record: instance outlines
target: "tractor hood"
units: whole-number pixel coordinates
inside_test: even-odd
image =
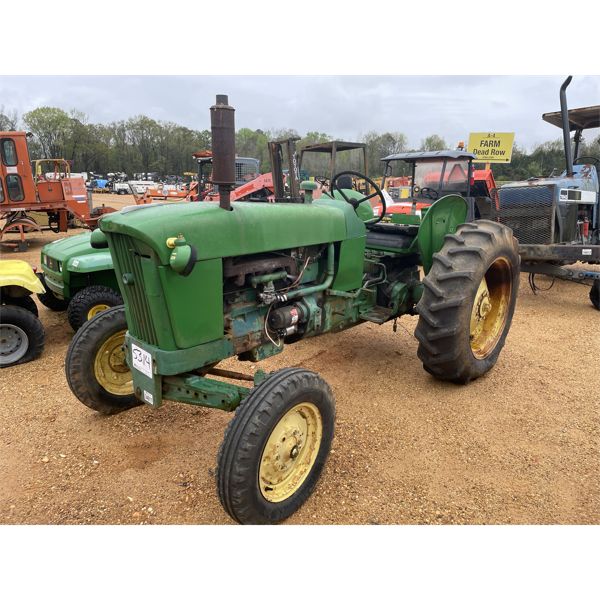
[[[230,212],[221,208],[217,203],[207,202],[132,206],[104,216],[99,223],[102,232],[124,234],[138,240],[155,250],[161,264],[168,265],[171,252],[165,241],[182,234],[188,243],[196,248],[198,260],[244,255],[338,241],[365,235],[365,227],[348,203],[338,200],[318,200],[311,204],[263,203],[241,202],[234,203]]]
[[[73,257],[88,254],[102,252],[102,250],[91,248],[90,241],[91,232],[86,232],[78,235],[68,237],[57,240],[45,245],[42,249],[42,253],[63,262]]]

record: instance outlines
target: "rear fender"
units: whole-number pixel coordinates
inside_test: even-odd
[[[458,226],[465,222],[468,212],[468,203],[462,196],[453,194],[442,197],[431,206],[422,220],[417,237],[417,244],[425,274],[429,272],[432,265],[433,254],[441,250],[446,234],[455,233]]]

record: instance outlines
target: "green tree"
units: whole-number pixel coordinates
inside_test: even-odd
[[[36,158],[60,158],[64,157],[66,144],[69,142],[72,135],[72,126],[71,117],[62,109],[50,107],[40,107],[24,114],[23,119],[26,126],[34,135],[36,140],[39,144],[42,155]]]
[[[387,132],[382,134],[372,131],[364,135],[362,141],[367,144],[367,156],[369,176],[381,176],[383,172],[383,167],[381,160],[383,157],[405,151],[407,147],[407,139],[405,135],[401,133],[393,133]]]
[[[439,151],[448,149],[446,142],[443,138],[436,134],[431,134],[433,135],[428,136],[423,140],[421,142],[420,151]]]
[[[0,131],[14,131],[18,129],[18,113],[14,110],[10,112],[6,110],[3,104],[0,108]]]

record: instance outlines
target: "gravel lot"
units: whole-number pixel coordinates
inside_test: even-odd
[[[300,342],[259,365],[268,371],[296,364],[317,371],[329,382],[336,396],[338,419],[332,452],[315,493],[288,523],[371,524],[467,523],[600,524],[600,374],[598,365],[600,313],[594,310],[583,286],[558,281],[550,291],[534,296],[522,274],[518,304],[507,344],[495,368],[486,376],[465,387],[435,381],[421,367],[413,334],[417,317],[403,317],[395,334],[390,324],[379,326],[368,323],[339,334]],[[68,389],[64,374],[64,358],[72,333],[64,313],[53,313],[38,303],[47,335],[46,348],[40,360],[0,371],[0,524],[230,523],[216,495],[214,474],[217,450],[230,414],[172,403],[157,410],[145,406],[111,417],[101,417],[80,404]],[[39,267],[40,248],[58,236],[46,232],[29,237],[30,251],[18,254],[3,252],[5,258],[21,258]],[[222,366],[252,373],[253,365],[231,359]],[[130,197],[100,198],[119,207],[131,202]]]

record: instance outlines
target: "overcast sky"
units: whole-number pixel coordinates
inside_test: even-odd
[[[559,110],[559,88],[565,76],[310,76],[4,76],[0,77],[0,108],[18,111],[19,115],[40,106],[55,106],[68,110],[75,108],[87,114],[90,121],[104,123],[143,114],[155,119],[166,120],[197,129],[209,129],[209,108],[218,93],[229,94],[230,104],[236,108],[236,128],[271,129],[292,128],[303,134],[309,131],[325,132],[339,139],[354,141],[369,130],[404,132],[408,137],[410,146],[416,147],[425,136],[435,133],[443,136],[451,147],[459,140],[466,140],[470,131],[516,132],[516,144],[529,148],[538,143],[560,137],[560,130],[541,120],[541,113]],[[569,108],[600,104],[600,76],[576,76],[568,89]],[[586,139],[590,140],[599,134],[598,129],[587,132]]]

